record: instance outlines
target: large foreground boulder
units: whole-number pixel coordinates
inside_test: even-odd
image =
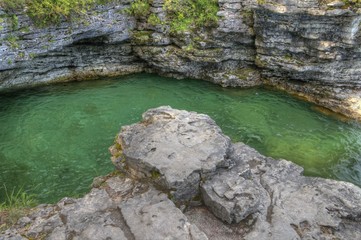
[[[252,240],[313,239],[361,239],[361,189],[350,183],[332,180],[302,176],[303,169],[292,162],[268,158],[243,143],[231,144],[228,137],[224,136],[217,125],[208,116],[191,112],[176,110],[169,107],[161,107],[145,112],[142,122],[123,128],[111,150],[114,163],[123,173],[96,179],[90,193],[79,199],[65,198],[55,205],[42,205],[36,208],[27,216],[20,219],[16,225],[0,234],[0,239],[126,239],[130,240],[161,239],[248,239]],[[199,207],[189,203],[196,193],[203,205]]]
[[[214,174],[218,167],[227,166],[226,157],[231,145],[230,139],[221,132],[221,130],[209,116],[192,112],[177,110],[167,107],[159,107],[161,108],[151,109],[143,114],[143,120],[139,123],[132,125],[123,127],[116,140],[116,144],[110,149],[113,154],[113,161],[118,169],[122,171],[126,170],[130,174],[136,178],[153,180],[159,186],[166,191],[171,191],[172,196],[177,200],[189,200],[194,197],[199,193],[199,183],[208,176]]]

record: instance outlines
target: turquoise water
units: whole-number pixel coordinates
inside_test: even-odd
[[[267,156],[291,160],[303,166],[307,175],[327,177],[349,181],[361,186],[361,126],[353,122],[345,122],[324,115],[315,110],[313,105],[298,100],[281,92],[262,89],[226,89],[203,81],[191,80],[178,80],[151,75],[141,74],[121,78],[96,81],[71,83],[9,93],[0,94],[0,186],[6,185],[8,189],[22,187],[30,193],[36,194],[40,202],[54,202],[65,196],[76,196],[87,192],[94,177],[106,174],[113,170],[108,150],[121,126],[139,121],[143,112],[150,108],[166,105],[181,109],[191,110],[210,115],[234,141],[242,141],[254,147]],[[3,188],[0,192],[0,200],[4,199]]]

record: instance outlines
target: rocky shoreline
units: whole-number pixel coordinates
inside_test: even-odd
[[[360,25],[361,17],[360,12],[348,7],[341,1],[321,0],[300,1],[296,0],[267,0],[263,1],[251,0],[218,0],[220,20],[217,27],[199,29],[193,32],[170,33],[167,26],[148,23],[146,17],[134,18],[123,11],[130,6],[132,0],[122,0],[102,6],[98,6],[77,22],[63,22],[58,25],[45,28],[36,28],[24,13],[17,13],[18,21],[16,25],[6,18],[6,14],[0,8],[0,39],[3,43],[0,47],[0,90],[4,90],[57,82],[92,79],[100,77],[116,76],[146,71],[179,78],[188,77],[210,81],[226,87],[249,87],[261,85],[271,85],[354,119],[361,120],[361,58],[359,47],[361,42]],[[149,13],[163,20],[167,19],[162,0],[153,0]]]
[[[277,160],[264,156],[243,143],[232,143],[209,116],[165,107],[161,107],[144,112],[142,122],[123,127],[111,149],[113,163],[119,171],[104,177],[95,178],[90,194],[78,199],[65,198],[55,205],[40,205],[27,216],[20,219],[17,224],[0,235],[0,239],[97,239],[218,239],[361,239],[361,189],[353,184],[339,181],[302,176],[303,169],[295,164],[285,160]]]

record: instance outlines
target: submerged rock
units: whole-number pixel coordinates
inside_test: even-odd
[[[277,160],[264,156],[243,143],[230,143],[229,138],[223,135],[218,126],[208,116],[191,112],[176,110],[169,107],[161,107],[149,110],[143,116],[143,121],[123,128],[115,144],[111,149],[113,160],[118,168],[128,175],[112,175],[94,180],[92,191],[81,199],[65,198],[55,205],[42,205],[34,209],[31,214],[19,220],[17,224],[0,234],[0,239],[126,239],[132,240],[157,239],[268,239],[361,239],[361,189],[352,184],[333,180],[302,176],[303,169],[295,164],[285,160]],[[195,206],[183,201],[192,199],[200,187],[200,199],[204,202],[204,206]],[[173,203],[169,198],[168,191],[173,191]],[[193,172],[200,176],[191,181]],[[177,203],[188,204],[177,208]],[[151,176],[154,169],[160,172]]]

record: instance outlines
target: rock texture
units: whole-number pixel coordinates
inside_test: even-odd
[[[242,87],[249,87],[261,84],[260,78],[260,74],[255,64],[256,50],[254,46],[253,15],[250,7],[254,6],[256,1],[240,1],[219,0],[220,11],[217,13],[220,17],[219,27],[213,28],[204,28],[194,32],[176,33],[169,33],[169,28],[159,25],[154,26],[146,23],[146,19],[140,19],[134,31],[132,42],[134,46],[134,50],[138,56],[146,61],[156,72],[167,75],[178,77],[191,77],[211,81],[223,86]],[[151,14],[155,14],[162,20],[166,20],[166,14],[163,8],[163,0],[157,0],[152,3]]]
[[[44,239],[59,240],[72,239],[107,240],[111,239],[118,240],[142,240],[181,239],[185,240],[198,239],[202,240],[207,239],[206,235],[198,229],[195,225],[190,223],[185,215],[168,199],[166,195],[156,190],[147,184],[143,184],[127,178],[116,176],[103,177],[101,187],[94,187],[91,192],[84,197],[79,199],[65,198],[55,205],[42,205],[38,207],[28,216],[21,218],[17,224],[12,228],[0,234],[0,239]]]
[[[163,189],[170,191],[173,197],[178,200],[187,200],[199,194],[199,185],[201,180],[214,173],[218,167],[229,165],[225,158],[229,149],[231,143],[229,138],[222,134],[221,130],[209,116],[185,111],[175,110],[169,107],[160,107],[162,108],[152,109],[144,113],[142,122],[134,125],[123,127],[121,132],[118,137],[115,144],[111,149],[113,156],[113,161],[121,172],[126,167],[127,172],[138,178],[150,178]]]
[[[123,9],[129,6],[130,1],[124,0],[114,4],[99,6],[82,18],[81,22],[62,22],[58,25],[45,28],[36,27],[24,13],[17,14],[18,22],[15,27],[11,19],[0,9],[0,39],[1,43],[0,50],[0,90],[4,89],[30,86],[59,81],[81,80],[103,76],[114,76],[144,71],[145,63],[140,61],[134,54],[130,42],[130,31],[135,25],[134,19],[122,13]]]
[[[100,76],[112,76],[144,71],[149,71],[164,75],[182,78],[189,77],[206,80],[225,86],[238,87],[250,87],[264,84],[273,86],[301,96],[310,101],[350,117],[361,120],[361,57],[359,47],[361,39],[360,34],[361,11],[353,9],[341,1],[323,0],[266,0],[262,1],[250,0],[219,0],[219,26],[181,33],[170,33],[169,26],[157,24],[152,26],[147,20],[148,16],[135,19],[125,14],[123,10],[128,7],[132,0],[122,0],[103,6],[98,6],[81,21],[72,23],[62,22],[58,27],[38,28],[31,24],[29,19],[22,13],[18,14],[19,22],[16,27],[8,18],[2,17],[0,21],[0,39],[3,43],[0,47],[0,90],[18,87],[58,81],[83,80]],[[154,0],[149,12],[163,21],[167,18],[163,5],[165,0]],[[0,17],[5,13],[0,10]]]
[[[144,113],[142,122],[124,128],[111,150],[115,164],[123,172],[96,179],[90,193],[79,199],[65,198],[55,205],[42,205],[34,209],[31,214],[20,219],[16,225],[0,234],[0,239],[136,239],[142,240],[147,239],[258,239],[361,239],[361,189],[350,183],[302,176],[303,168],[285,160],[277,160],[263,156],[255,150],[242,143],[231,144],[211,119],[205,115],[172,109],[168,107],[161,107]],[[193,206],[191,199],[194,195],[194,188],[199,191],[203,206]],[[194,180],[191,176],[195,170],[201,176]],[[152,176],[152,169],[159,170],[158,174]],[[167,193],[173,191],[173,197]],[[176,195],[179,190],[182,194]]]
[[[266,83],[302,96],[311,101],[354,118],[361,119],[361,75],[359,46],[361,41],[360,28],[361,15],[347,8],[338,1],[320,1],[316,0],[302,1],[290,0],[292,1],[269,1],[255,9],[255,17],[254,28],[256,36],[257,65],[263,69],[262,75]]]

